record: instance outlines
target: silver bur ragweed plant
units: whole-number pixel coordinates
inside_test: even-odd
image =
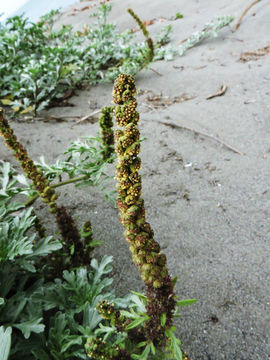
[[[149,223],[146,222],[145,213],[144,202],[141,196],[141,190],[142,186],[139,171],[142,162],[138,156],[140,150],[139,133],[137,126],[139,119],[139,114],[136,109],[137,102],[134,97],[136,90],[134,79],[129,75],[121,74],[115,82],[113,93],[114,101],[117,105],[115,109],[115,117],[118,126],[125,129],[116,131],[116,151],[118,155],[117,173],[118,187],[118,199],[117,201],[120,212],[120,220],[126,229],[125,236],[130,245],[130,250],[133,255],[133,260],[138,267],[141,274],[142,278],[146,285],[146,294],[148,299],[147,310],[149,318],[146,324],[146,338],[152,341],[156,344],[162,344],[165,337],[165,329],[172,325],[172,319],[175,306],[175,296],[173,283],[168,271],[166,264],[166,256],[160,252],[160,246],[154,239],[154,234]],[[163,313],[166,318],[164,326],[160,326],[160,320]]]
[[[30,360],[92,359],[97,360],[154,360],[189,359],[181,353],[180,340],[175,336],[176,329],[173,324],[173,319],[177,314],[177,307],[192,304],[194,300],[178,301],[174,290],[175,281],[171,278],[166,263],[166,256],[161,253],[159,244],[154,239],[154,233],[145,216],[144,202],[141,196],[142,182],[140,173],[141,161],[139,155],[141,142],[138,127],[139,115],[137,111],[136,88],[132,75],[120,74],[115,83],[113,93],[115,105],[104,109],[101,115],[102,138],[105,145],[98,149],[94,147],[89,139],[85,142],[78,141],[73,143],[69,149],[67,159],[50,166],[46,164],[44,158],[38,166],[30,159],[26,149],[20,144],[5,118],[2,109],[0,113],[0,131],[6,143],[13,151],[15,157],[19,162],[26,175],[33,182],[31,187],[25,177],[16,175],[10,166],[4,163],[0,169],[0,182],[2,186],[0,197],[0,338],[7,356],[12,360],[19,354]],[[96,243],[93,237],[91,221],[85,221],[80,233],[71,216],[56,203],[55,188],[72,183],[91,184],[91,176],[98,174],[99,178],[106,163],[113,161],[113,155],[103,156],[107,151],[112,152],[112,126],[112,110],[119,128],[115,133],[115,149],[118,159],[116,170],[119,216],[121,222],[125,228],[125,236],[130,246],[133,260],[139,270],[146,287],[145,294],[132,291],[127,299],[116,298],[110,291],[104,289],[112,284],[112,279],[107,277],[111,270],[111,257],[104,257],[99,266],[96,260],[92,259],[90,268],[90,256]],[[52,213],[56,215],[58,225],[64,241],[55,240],[53,236],[47,236],[32,208],[27,209],[38,197],[42,198]],[[18,194],[30,196],[30,200],[24,204],[12,201]],[[70,256],[70,264],[66,263],[66,255]],[[68,175],[70,179],[64,180],[63,175]],[[50,183],[57,178],[59,183]],[[76,241],[80,241],[79,248]],[[63,252],[59,251],[62,246]]]
[[[10,17],[0,28],[0,102],[4,105],[12,106],[13,110],[23,114],[29,112],[37,113],[49,106],[55,106],[72,94],[75,89],[107,81],[113,81],[121,73],[126,73],[134,75],[153,61],[161,59],[170,60],[176,56],[182,56],[188,48],[192,47],[206,38],[216,36],[221,29],[234,19],[230,16],[220,17],[205,25],[202,30],[193,34],[180,46],[166,45],[170,40],[171,25],[165,27],[160,35],[153,41],[143,21],[129,8],[128,12],[138,24],[145,37],[145,42],[134,42],[134,35],[130,30],[120,33],[116,25],[107,22],[112,5],[104,2],[93,15],[95,21],[90,25],[85,25],[83,31],[75,31],[71,25],[64,25],[57,31],[54,26],[56,16],[60,17],[59,12],[53,11],[41,18],[37,24],[33,23],[21,16]]]
[[[114,115],[119,129],[115,131],[115,149],[118,159],[116,167],[117,190],[118,194],[117,204],[120,211],[119,216],[120,222],[125,226],[125,237],[129,244],[133,261],[137,265],[146,286],[145,294],[132,291],[128,310],[119,309],[114,303],[107,300],[100,301],[96,307],[98,312],[110,325],[100,324],[94,335],[90,336],[85,346],[90,359],[97,360],[101,359],[108,360],[152,360],[156,359],[163,360],[188,360],[188,356],[182,353],[180,346],[180,341],[175,334],[176,329],[173,325],[173,318],[178,315],[176,307],[193,304],[195,300],[189,300],[177,301],[177,297],[174,291],[175,280],[171,278],[166,263],[166,256],[161,253],[159,244],[154,240],[154,234],[150,224],[146,221],[144,203],[141,195],[142,183],[139,171],[142,162],[138,156],[140,151],[140,134],[138,129],[139,115],[136,109],[137,103],[135,98],[136,88],[133,77],[127,74],[120,74],[114,84],[113,97],[116,104],[114,108]]]

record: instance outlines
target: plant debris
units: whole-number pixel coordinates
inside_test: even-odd
[[[239,59],[237,60],[244,63],[250,61],[255,61],[259,59],[263,56],[268,55],[266,54],[270,53],[270,45],[268,45],[263,48],[255,50],[255,51],[246,52],[242,53]]]
[[[161,93],[159,94],[155,94],[151,92],[153,91],[147,90],[141,90],[138,95],[143,95],[148,94],[141,101],[143,102],[142,103],[154,110],[164,108],[171,105],[176,104],[174,103],[179,103],[190,100],[195,98],[197,96],[192,96],[185,93],[175,97],[165,96]]]
[[[237,29],[238,29],[240,25],[242,20],[246,14],[253,6],[261,1],[262,0],[256,0],[252,2],[244,11],[237,22],[233,30],[234,33]]]
[[[222,84],[219,90],[220,91],[218,91],[215,93],[207,96],[206,99],[207,100],[212,99],[212,98],[224,95],[227,89],[227,86],[224,84]]]
[[[192,132],[197,135],[201,135],[201,136],[209,138],[219,143],[230,150],[240,155],[245,155],[245,153],[237,149],[226,143],[218,138],[211,135],[194,129],[186,126],[174,124],[175,123],[168,123],[161,121],[155,121],[157,122],[171,128],[180,129]]]

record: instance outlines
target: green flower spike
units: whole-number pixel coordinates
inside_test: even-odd
[[[116,179],[118,180],[117,188],[118,192],[118,207],[120,211],[119,217],[121,222],[125,228],[125,238],[129,242],[133,260],[138,267],[142,278],[146,285],[146,294],[148,298],[147,311],[150,318],[145,327],[146,337],[158,345],[164,344],[165,338],[165,329],[170,328],[172,324],[172,319],[176,303],[173,283],[168,271],[166,264],[166,256],[160,252],[160,245],[153,239],[154,234],[149,223],[146,222],[145,213],[144,202],[141,196],[141,177],[138,172],[142,163],[138,156],[140,149],[140,143],[139,139],[140,135],[137,125],[139,120],[139,114],[136,109],[137,102],[134,96],[136,93],[136,88],[134,80],[132,76],[124,74],[120,74],[114,85],[113,95],[114,101],[117,105],[114,112],[118,127],[125,127],[121,130],[116,130],[115,136],[118,159]],[[162,328],[160,320],[163,313],[166,315],[166,323]]]
[[[132,16],[139,26],[144,35],[146,39],[146,42],[148,47],[147,62],[151,62],[153,60],[154,54],[154,46],[153,41],[149,35],[149,33],[145,25],[141,20],[134,12],[133,10],[129,8],[127,11],[128,11],[131,16]]]
[[[10,127],[7,120],[4,118],[4,114],[2,109],[0,109],[0,134],[4,137],[6,145],[13,151],[14,156],[19,162],[23,170],[26,174],[28,178],[32,181],[36,191],[38,192],[42,200],[49,205],[51,212],[56,212],[57,208],[55,200],[58,198],[54,190],[50,188],[50,185],[48,180],[44,175],[42,171],[38,169],[34,162],[30,158],[27,151],[23,146],[17,139],[13,131]]]
[[[85,348],[88,355],[91,359],[98,360],[132,360],[132,359],[126,350],[123,350],[117,345],[108,344],[101,338],[90,336],[85,344]]]
[[[45,176],[41,170],[39,170],[29,156],[27,151],[19,141],[10,127],[7,120],[4,117],[3,111],[0,107],[0,133],[3,137],[7,146],[13,151],[14,156],[19,162],[21,167],[27,176],[33,183],[35,189],[41,197],[42,201],[49,205],[49,212],[56,214],[56,220],[64,242],[63,246],[66,253],[71,255],[71,260],[72,266],[78,266],[81,264],[89,265],[90,259],[86,259],[83,262],[84,256],[83,245],[80,239],[79,233],[74,221],[71,216],[67,212],[64,206],[58,207],[56,203],[57,195],[55,191],[50,186],[49,180]],[[36,224],[39,231],[43,231],[38,222]]]
[[[102,151],[103,159],[104,160],[109,160],[114,151],[114,136],[112,126],[113,128],[113,120],[112,115],[114,107],[115,106],[108,106],[101,109],[101,114],[99,119],[99,123],[101,130],[102,142],[105,148],[103,152]]]

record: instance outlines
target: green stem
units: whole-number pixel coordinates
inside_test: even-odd
[[[51,184],[50,187],[51,188],[56,188],[65,185],[73,183],[87,179],[88,177],[87,175],[83,175],[78,177],[66,180],[55,184]],[[40,196],[38,193],[31,198],[25,203],[25,207],[27,207],[33,204]]]

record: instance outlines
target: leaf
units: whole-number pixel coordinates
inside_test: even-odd
[[[33,251],[31,255],[29,256],[46,256],[54,251],[58,250],[62,248],[62,245],[60,241],[52,239],[52,236],[48,236],[48,237],[38,240],[33,249]]]
[[[179,12],[177,14],[176,12],[175,19],[179,19],[183,18],[183,14]]]
[[[169,348],[172,353],[173,357],[174,355],[175,360],[182,360],[182,352],[179,345],[181,344],[181,342],[173,333],[174,330],[172,326],[170,330],[166,329],[165,332],[166,336],[170,339],[170,343]]]
[[[31,113],[34,112],[34,108],[31,106],[29,106],[24,109],[25,110],[20,111],[20,115],[21,114]]]
[[[136,358],[133,359],[143,360],[147,360],[151,349],[151,345],[149,343],[145,348],[143,352]]]
[[[188,306],[193,304],[196,303],[197,300],[195,299],[187,299],[185,300],[181,300],[176,302],[176,306]]]
[[[126,330],[129,330],[139,326],[141,324],[145,322],[146,320],[146,318],[144,317],[140,317],[136,319],[126,326]]]
[[[184,359],[182,357],[182,352],[180,348],[177,344],[174,344],[173,351],[174,355],[176,360],[180,360]]]
[[[142,293],[130,290],[132,291],[130,292],[134,295],[135,295],[144,300],[147,300],[148,299],[147,296],[146,296]]]
[[[0,306],[5,304],[5,302],[4,298],[0,297]]]
[[[102,319],[101,315],[92,307],[91,307],[89,303],[87,301],[83,314],[83,326],[84,328],[88,327],[92,331],[95,329]]]
[[[177,282],[178,278],[176,275],[172,280],[173,285],[175,286]]]
[[[37,319],[32,319],[28,321],[23,322],[19,324],[14,324],[13,326],[19,329],[23,334],[26,340],[27,339],[30,337],[31,332],[38,333],[40,333],[44,331],[45,325],[39,323],[44,319],[40,318],[35,318]]]
[[[20,174],[18,175],[17,175],[14,177],[19,183],[28,187],[29,187],[29,184],[27,179],[24,175]]]
[[[154,356],[156,354],[156,350],[155,346],[151,340],[150,347],[151,345],[151,351]]]
[[[133,314],[125,310],[120,310],[121,315],[122,315],[128,318],[133,318],[133,319],[137,318],[137,314]]]
[[[12,100],[8,99],[0,99],[0,100],[2,104],[7,106],[12,104]]]
[[[162,313],[161,318],[161,326],[164,327],[166,323],[166,313]]]
[[[135,304],[130,306],[133,307],[137,307],[137,308],[140,312],[144,313],[146,312],[146,308],[145,305],[137,295],[131,295],[130,297],[131,301]]]
[[[5,329],[4,326],[1,326],[0,329],[0,356],[1,360],[7,360],[9,355],[11,344],[11,337],[12,329],[13,328],[9,327]]]
[[[137,346],[138,348],[143,347],[148,343],[145,341],[138,343]]]
[[[173,341],[172,345],[173,355],[174,355],[176,360],[182,360],[182,352],[176,340],[177,340],[174,335],[171,339],[172,343]]]
[[[71,346],[76,345],[74,344],[81,345],[82,343],[82,337],[77,335],[72,335],[67,338],[68,339],[64,344],[61,349],[61,353],[64,354]]]
[[[33,349],[32,351],[33,355],[37,358],[35,359],[42,360],[51,360],[47,353],[42,349],[38,348],[40,349]]]

